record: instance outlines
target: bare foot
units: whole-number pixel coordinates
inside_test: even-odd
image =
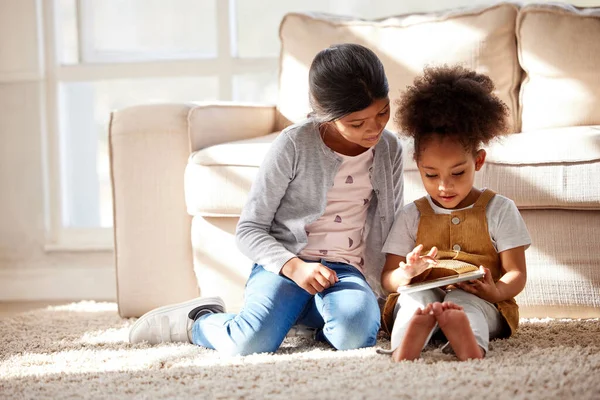
[[[477,343],[468,319],[466,315],[461,307],[451,302],[445,302],[443,303],[435,303],[432,307],[432,311],[440,328],[448,340],[459,360],[464,361],[470,359],[482,359],[484,356],[484,352]]]
[[[428,304],[424,309],[418,309],[413,316],[410,321],[401,344],[393,353],[392,357],[394,361],[411,360],[418,359],[426,340],[436,323],[436,319],[432,312],[432,304]]]

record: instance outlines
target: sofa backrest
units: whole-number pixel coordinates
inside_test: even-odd
[[[549,128],[600,124],[600,8],[579,9],[566,5],[550,5],[536,4],[523,7],[518,14],[516,31],[520,64],[525,73],[520,93],[520,120],[523,132]]]
[[[393,103],[426,65],[459,64],[489,75],[495,83],[497,95],[507,104],[511,113],[513,131],[518,131],[517,112],[518,91],[521,78],[521,70],[518,64],[515,34],[515,27],[518,7],[513,4],[504,3],[484,8],[469,8],[435,13],[417,14],[388,18],[376,21],[337,17],[328,15],[291,13],[285,16],[280,27],[281,50],[278,112],[290,122],[296,122],[305,118],[310,109],[308,101],[308,69],[313,58],[321,50],[333,44],[352,42],[364,45],[372,49],[382,60],[390,86],[390,97]],[[391,130],[397,130],[392,117],[388,126]]]

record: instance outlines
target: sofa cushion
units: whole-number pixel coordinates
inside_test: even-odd
[[[480,187],[487,187],[513,200],[520,209],[569,209],[580,210],[589,209],[596,210],[600,209],[600,185],[589,183],[597,181],[600,176],[600,126],[550,129],[510,135],[493,143],[486,149],[487,155],[485,164],[476,175],[475,186]],[[425,194],[417,167],[412,158],[412,144],[404,140],[407,156],[404,166],[405,188],[405,202],[409,202]]]
[[[514,32],[518,8],[511,4],[501,4],[486,8],[473,8],[434,13],[402,16],[373,21],[321,15],[292,13],[285,16],[280,27],[281,49],[278,111],[292,123],[304,119],[309,111],[308,94],[308,69],[315,55],[321,50],[333,44],[352,42],[364,45],[372,49],[382,60],[390,86],[390,96],[392,100],[397,99],[406,86],[412,84],[415,77],[421,74],[424,65],[459,64],[489,75],[495,83],[498,96],[507,104],[514,119],[512,124],[516,132],[517,92],[521,77],[518,64]],[[390,130],[397,131],[392,118],[387,126]]]
[[[245,202],[253,180],[262,161],[270,147],[272,142],[280,132],[276,132],[269,135],[211,146],[195,152],[190,155],[184,176],[186,206],[190,215],[214,216],[239,216]]]
[[[520,93],[520,117],[523,132],[546,128],[600,124],[600,8],[580,9],[567,5],[538,5],[526,6],[520,10],[516,30],[520,63],[525,74]]]
[[[555,129],[510,135],[489,146],[487,160],[482,169],[476,176],[476,186],[488,187],[514,200],[520,209],[600,209],[600,185],[589,183],[597,181],[600,176],[600,126]],[[185,192],[188,211],[191,215],[214,216],[239,216],[258,168],[277,133],[266,136],[212,146],[194,153],[190,157],[185,174]],[[417,168],[413,160],[410,142],[404,141],[405,152],[405,202],[413,201],[425,194]]]

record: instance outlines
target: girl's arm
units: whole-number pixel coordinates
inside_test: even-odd
[[[274,141],[262,164],[254,181],[236,229],[236,243],[241,252],[254,262],[261,265],[266,269],[278,274],[285,263],[296,256],[273,238],[269,232],[276,212],[294,176],[295,155],[295,145],[284,130]]]
[[[496,217],[487,216],[488,222],[496,220],[491,227],[499,253],[502,275],[498,281],[494,282],[489,269],[481,267],[485,274],[483,280],[455,285],[468,292],[472,293],[492,303],[498,302],[513,298],[523,290],[527,281],[525,250],[531,242],[526,226],[516,206],[512,200],[497,195],[492,201],[501,201],[498,207],[494,210],[487,210]],[[489,207],[493,206],[491,201]]]
[[[496,284],[496,288],[498,289],[498,297],[500,301],[512,298],[519,294],[524,289],[527,278],[526,268],[525,249],[524,245],[499,253],[502,266],[502,268],[505,272]]]
[[[437,254],[437,248],[433,247],[427,255],[421,255],[424,246],[421,244],[416,247],[404,257],[393,254],[387,253],[384,268],[382,272],[381,283],[382,287],[389,292],[396,292],[398,287],[406,285],[410,283],[412,278],[420,274],[428,268],[430,264],[436,263],[435,258]]]
[[[520,293],[525,287],[527,276],[526,271],[525,250],[525,246],[519,246],[499,253],[502,266],[504,273],[497,282],[494,283],[490,270],[481,266],[485,274],[482,280],[478,280],[469,282],[462,282],[454,285],[465,291],[474,294],[483,299],[491,303],[497,303],[514,297]]]
[[[381,285],[384,290],[389,293],[396,292],[399,286],[407,285],[410,279],[402,279],[398,274],[393,272],[398,271],[400,262],[406,262],[406,258],[398,255],[388,253],[386,256],[386,261],[382,272],[381,281]]]

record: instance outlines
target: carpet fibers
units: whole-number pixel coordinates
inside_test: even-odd
[[[187,344],[131,345],[127,343],[128,329],[134,320],[119,318],[115,303],[80,302],[68,305],[36,310],[0,319],[0,398],[50,398],[57,399],[80,398],[164,398],[269,399],[273,398],[366,399],[392,398],[403,399],[600,399],[600,319],[580,320],[536,319],[522,320],[519,332],[508,340],[492,341],[487,358],[483,360],[460,362],[436,348],[428,348],[417,362],[392,363],[389,356],[377,354],[374,348],[349,351],[337,351],[303,338],[287,339],[276,354],[262,354],[233,358],[222,357],[214,351]],[[378,347],[389,348],[389,341],[380,338]]]

